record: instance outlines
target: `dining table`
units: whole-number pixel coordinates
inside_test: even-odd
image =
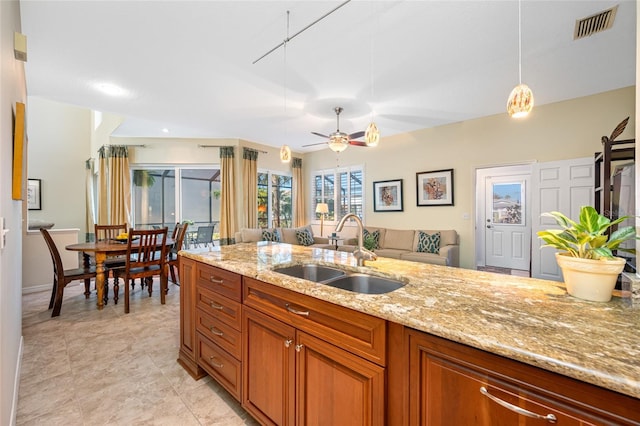
[[[127,240],[117,240],[113,239],[101,241],[70,244],[65,247],[66,250],[82,252],[83,256],[84,267],[88,268],[90,264],[90,258],[92,254],[95,259],[96,275],[95,281],[97,297],[97,307],[100,311],[104,308],[105,300],[104,301],[105,269],[104,263],[107,257],[126,255],[127,251]],[[165,246],[169,247],[174,244],[174,239],[167,237]],[[136,241],[132,241],[132,246],[136,246]]]

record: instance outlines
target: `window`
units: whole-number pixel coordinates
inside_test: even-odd
[[[258,225],[260,228],[283,227],[292,227],[292,177],[270,172],[258,172]]]
[[[364,209],[364,204],[363,183],[364,175],[362,166],[356,166],[356,167],[327,170],[315,172],[313,179],[313,201],[312,212],[315,212],[316,205],[323,202],[328,204],[329,212],[324,219],[331,221],[336,221],[348,213],[353,213],[363,219]]]
[[[138,228],[150,228],[156,226],[169,227],[170,231],[177,222],[187,220],[193,222],[194,230],[199,225],[215,224],[219,223],[220,199],[220,173],[219,168],[196,168],[190,165],[190,168],[173,167],[159,168],[141,168],[132,170],[132,183],[134,226]]]

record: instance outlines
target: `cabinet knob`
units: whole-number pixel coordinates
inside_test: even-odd
[[[293,340],[292,339],[289,339],[285,340],[284,344],[286,348],[289,348],[293,342]]]
[[[549,423],[555,424],[557,420],[556,416],[552,414],[542,415],[533,412],[514,405],[499,398],[489,393],[490,392],[483,385],[480,389],[480,393],[500,405],[512,411],[524,416],[536,419],[545,420]]]
[[[301,350],[304,346],[303,344],[297,344],[295,347],[296,352],[300,352]]]

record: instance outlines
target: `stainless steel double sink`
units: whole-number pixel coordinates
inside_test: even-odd
[[[348,273],[342,270],[328,266],[313,264],[303,264],[284,267],[274,268],[272,271],[294,277],[299,278],[358,293],[371,294],[384,294],[403,287],[405,284],[401,281],[359,273]]]

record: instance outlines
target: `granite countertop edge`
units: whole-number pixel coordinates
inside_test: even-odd
[[[562,283],[557,282],[382,258],[359,268],[350,253],[273,243],[245,243],[228,246],[180,251],[182,256],[377,317],[450,340],[564,375],[640,399],[640,309],[618,296],[608,303],[586,302],[567,295]],[[401,289],[381,295],[359,294],[273,272],[274,267],[313,263],[337,267],[348,272],[362,272],[401,280],[407,284]]]

